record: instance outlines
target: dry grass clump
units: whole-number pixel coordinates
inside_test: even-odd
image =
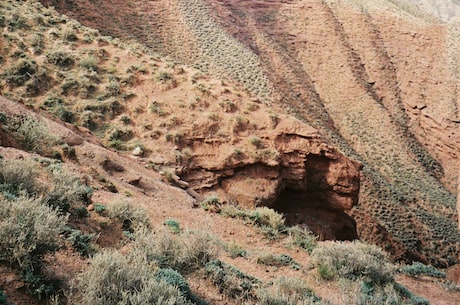
[[[55,210],[48,206],[39,199],[27,197],[24,193],[11,200],[0,199],[0,261],[5,261],[15,268],[22,278],[29,292],[39,298],[47,297],[56,293],[59,285],[53,278],[46,273],[44,260],[44,256],[48,253],[54,252],[57,248],[57,244],[59,239],[59,235],[67,222],[67,217],[61,215]]]
[[[345,278],[353,280],[360,278],[364,278],[373,282],[380,283],[385,283],[392,280],[392,275],[393,267],[389,262],[388,255],[379,248],[375,246],[366,244],[359,242],[352,242],[350,243],[337,243],[323,244],[316,247],[311,254],[312,264],[317,267],[318,276],[322,279],[329,280],[336,278]]]
[[[32,161],[2,159],[0,159],[0,180],[1,190],[6,197],[17,196],[21,191],[25,191],[28,194],[32,195],[37,193],[39,190],[36,179],[39,175],[39,171],[37,169],[37,164]]]
[[[26,116],[6,116],[6,124],[2,126],[5,131],[13,136],[23,147],[26,150],[48,156],[51,154],[51,148],[58,143],[57,137],[53,136],[45,122],[38,117]]]
[[[427,301],[414,295],[404,287],[394,281],[393,274],[396,268],[388,261],[388,255],[379,248],[375,246],[357,242],[342,243],[344,242],[322,243],[312,251],[311,258],[311,263],[316,269],[317,275],[320,280],[339,282],[347,303],[360,304],[428,304]]]
[[[142,229],[135,233],[134,240],[132,245],[134,253],[138,253],[150,261],[154,261],[159,266],[163,268],[171,268],[183,274],[186,274],[201,268],[210,260],[217,255],[217,249],[212,237],[208,233],[197,231],[189,231],[185,230],[180,232],[162,231],[154,233],[146,229]]]
[[[121,221],[123,225],[123,230],[131,233],[138,229],[143,228],[150,228],[151,226],[150,218],[149,217],[145,210],[140,207],[133,205],[126,201],[117,201],[112,203],[107,206],[108,214],[109,218],[115,218]]]
[[[45,196],[45,202],[50,206],[57,209],[63,213],[70,212],[77,215],[79,210],[86,209],[86,204],[90,204],[91,202],[92,189],[89,187],[83,184],[79,177],[77,177],[71,172],[58,168],[52,170],[52,186]]]
[[[271,290],[267,288],[258,290],[258,300],[260,305],[272,305],[276,304],[293,305],[308,305],[315,304],[319,305],[323,304],[327,304],[315,295],[304,280],[296,278],[291,278],[283,277],[276,280]]]
[[[284,222],[284,217],[280,214],[273,210],[267,207],[258,207],[253,210],[243,210],[236,206],[232,205],[223,205],[221,212],[222,214],[228,217],[236,218],[240,218],[260,228],[260,229],[266,236],[270,238],[275,239],[279,238],[280,234],[285,232],[286,228]]]
[[[146,304],[177,305],[187,305],[192,304],[181,292],[179,288],[172,285],[165,280],[157,279],[156,274],[158,267],[153,264],[146,261],[139,257],[125,256],[115,251],[105,251],[93,257],[90,267],[83,272],[80,276],[77,285],[79,292],[79,297],[74,297],[76,300],[75,304],[92,304],[96,305],[117,304],[128,304],[137,305]]]

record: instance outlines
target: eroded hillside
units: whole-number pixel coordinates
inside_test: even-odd
[[[135,38],[148,47],[217,76],[234,79],[278,112],[292,114],[316,128],[324,138],[348,156],[364,164],[360,204],[351,211],[357,221],[359,236],[382,245],[398,259],[407,260],[415,259],[440,265],[450,265],[458,260],[459,238],[454,194],[457,186],[459,146],[458,111],[459,65],[458,22],[445,23],[409,4],[397,1],[215,1],[207,0],[179,1],[135,1],[136,5],[98,1],[97,5],[63,1],[43,1],[86,24],[91,25],[110,35]],[[109,22],[114,10],[126,12],[125,17],[116,24]],[[139,30],[138,17],[144,22]]]
[[[359,60],[359,51],[347,53],[349,46],[335,22],[328,39],[316,39],[326,53],[310,53],[323,62],[325,72],[311,67],[307,50],[296,51],[296,36],[306,39],[297,22],[303,20],[303,3],[255,2],[220,2],[213,5],[198,1],[128,3],[78,2],[66,1],[61,8],[74,10],[77,16],[89,18],[99,27],[108,26],[122,38],[139,38],[171,57],[167,60],[141,44],[105,36],[33,1],[8,1],[0,4],[1,45],[0,152],[0,304],[112,304],[157,304],[162,299],[172,304],[299,304],[353,304],[385,301],[404,304],[456,304],[458,288],[444,277],[457,281],[455,267],[446,272],[424,264],[393,265],[380,248],[362,243],[318,242],[317,239],[354,239],[359,236],[381,243],[395,258],[449,266],[457,261],[458,241],[451,195],[442,185],[448,175],[415,140],[405,124],[411,119],[390,100],[373,105],[378,93],[370,88],[388,80],[384,77],[368,82],[366,64],[335,66],[333,58]],[[309,32],[324,36],[320,20],[337,15],[332,4],[311,2],[310,10],[316,9]],[[334,85],[332,74],[342,85],[342,91],[325,89]],[[162,26],[154,33],[149,32],[149,21]],[[356,131],[357,124],[367,124],[368,130]],[[384,165],[388,155],[395,164]],[[226,25],[231,18],[238,26]],[[449,156],[441,145],[435,147]],[[120,7],[127,13],[119,17]],[[222,31],[224,25],[234,32]]]

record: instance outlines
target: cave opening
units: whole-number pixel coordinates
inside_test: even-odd
[[[291,226],[295,226],[306,227],[322,240],[353,240],[358,239],[355,219],[342,210],[331,208],[322,196],[322,192],[311,192],[303,190],[297,190],[287,187],[282,190],[277,198],[269,207],[284,215],[286,225]]]

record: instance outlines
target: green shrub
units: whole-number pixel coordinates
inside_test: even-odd
[[[95,251],[94,245],[93,247],[91,243],[94,241],[94,235],[90,234],[85,234],[80,231],[80,230],[71,229],[69,230],[70,236],[69,234],[68,239],[72,245],[72,246],[76,251],[80,253],[81,256],[89,257],[90,255],[94,254],[96,250]]]
[[[95,204],[94,207],[95,212],[99,214],[103,213],[106,209],[106,207],[104,205],[100,204]]]
[[[9,305],[9,304],[7,300],[7,296],[1,289],[0,292],[0,305]]]
[[[14,31],[19,29],[23,29],[28,27],[26,20],[23,16],[21,16],[16,13],[14,13],[10,18],[7,23],[9,32],[10,31]]]
[[[446,276],[445,272],[440,271],[434,267],[430,265],[425,265],[419,262],[415,262],[410,265],[406,265],[402,267],[399,271],[410,276],[415,277],[422,275],[439,278],[445,278]]]
[[[322,244],[314,249],[311,254],[311,262],[313,266],[317,267],[319,277],[326,280],[334,279],[335,277],[353,280],[362,279],[375,283],[385,283],[393,281],[392,273],[393,267],[389,262],[387,254],[376,246],[366,244],[359,242],[350,242],[346,243],[338,242]]]
[[[155,275],[155,265],[150,264],[138,257],[126,257],[117,252],[110,251],[106,251],[95,255],[89,267],[79,276],[79,280],[77,286],[81,295],[80,304],[104,305],[111,304],[119,304],[142,305],[146,304],[169,305],[191,305],[192,303],[186,300],[180,290],[164,280],[158,280]]]
[[[169,219],[164,222],[164,223],[171,231],[172,233],[176,233],[176,234],[180,232],[181,230],[179,222],[176,222],[178,221],[171,219]]]
[[[160,282],[165,282],[170,285],[177,288],[180,292],[183,297],[194,304],[203,305],[208,304],[201,300],[193,294],[188,284],[183,276],[175,270],[167,268],[163,268],[156,271],[155,278]]]
[[[89,217],[89,213],[86,207],[82,206],[80,206],[73,209],[72,214],[76,216],[76,217],[80,219]]]
[[[245,299],[255,298],[254,292],[256,285],[261,284],[259,279],[243,273],[236,268],[217,259],[213,259],[206,264],[205,269],[206,274],[211,282],[218,288],[220,292],[232,298]]]

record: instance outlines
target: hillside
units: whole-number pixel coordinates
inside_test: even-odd
[[[94,27],[109,35],[136,39],[151,49],[214,75],[235,80],[272,107],[276,113],[289,113],[313,126],[331,144],[349,157],[363,164],[360,204],[352,210],[361,238],[382,245],[401,260],[419,260],[445,266],[457,262],[459,239],[454,195],[457,187],[459,146],[458,109],[459,64],[458,23],[444,23],[409,3],[394,1],[197,1],[133,1],[136,5],[123,2],[83,2],[43,1],[83,23]],[[115,24],[109,21],[119,11],[125,15]]]
[[[108,304],[119,298],[123,304],[213,304],[427,304],[455,304],[460,297],[457,284],[460,241],[455,206],[459,145],[458,130],[458,25],[454,18],[447,24],[413,6],[394,1],[119,1],[42,1],[55,6],[64,16],[36,1],[7,1],[0,4],[0,64],[0,205],[0,303],[19,304]],[[381,246],[389,256],[376,247],[360,242],[326,242],[358,239]]]

